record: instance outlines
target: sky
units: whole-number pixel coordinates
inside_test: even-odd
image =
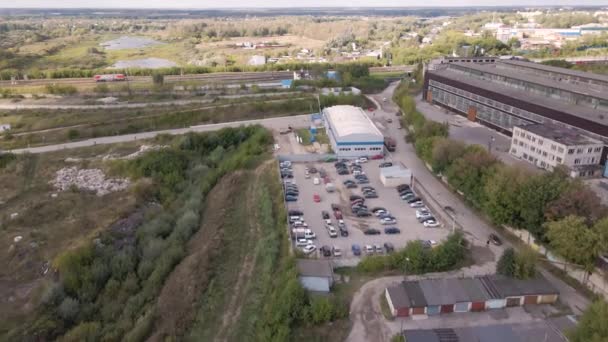
[[[0,0],[0,8],[122,8],[190,8],[194,9],[215,8],[241,8],[264,7],[403,7],[414,6],[418,7],[437,6],[540,6],[604,5],[608,6],[608,0],[426,0],[416,1],[394,0],[282,0],[278,1],[260,0],[131,0],[19,0]]]

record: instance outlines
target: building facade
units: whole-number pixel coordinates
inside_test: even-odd
[[[352,158],[357,157],[379,155],[384,153],[384,137],[365,112],[361,108],[347,105],[340,105],[323,109],[323,115],[325,124],[332,148],[336,154],[340,157]]]
[[[579,134],[575,131],[551,125],[532,124],[514,127],[510,150],[511,154],[536,166],[551,171],[560,164],[570,169],[570,177],[592,177],[601,176],[601,168],[600,164],[604,144],[598,140],[592,139]]]
[[[333,285],[333,268],[328,260],[298,259],[296,263],[296,266],[298,270],[298,278],[302,286],[309,291],[320,292],[330,292],[330,290]]]

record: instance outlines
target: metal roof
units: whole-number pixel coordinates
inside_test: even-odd
[[[321,277],[333,277],[333,270],[329,260],[298,259],[296,265],[300,276]]]
[[[487,292],[478,278],[464,278],[459,280],[462,288],[465,292],[471,302],[484,302],[491,298],[488,292]]]
[[[562,334],[544,321],[540,320],[531,322],[511,324],[500,324],[473,326],[447,329],[420,329],[404,330],[403,333],[407,342],[512,342],[530,342],[534,341],[553,342],[566,342],[567,340]]]
[[[586,72],[558,67],[551,66],[538,63],[521,61],[513,60],[501,60],[500,63],[521,67],[562,74],[569,75],[592,80],[608,83],[608,76],[599,74],[595,74],[590,72]]]
[[[411,176],[411,171],[408,169],[398,165],[393,166],[381,168],[380,173],[383,177],[388,178],[410,178]]]
[[[500,62],[495,64],[465,63],[453,63],[449,66],[457,68],[461,70],[466,69],[475,70],[483,73],[490,74],[516,80],[524,81],[528,83],[540,85],[547,88],[557,89],[576,94],[598,98],[606,100],[608,96],[605,92],[600,89],[593,87],[588,84],[575,84],[555,81],[555,80],[545,77],[540,76],[514,68],[500,68]],[[496,82],[487,80],[486,80],[486,82]]]
[[[427,307],[427,302],[425,296],[422,290],[419,285],[419,281],[404,281],[403,285],[410,301],[411,307]]]
[[[420,280],[419,285],[423,292],[428,305],[449,305],[461,302],[469,302],[470,300],[468,295],[462,287],[461,279],[454,278],[452,279],[434,279]]]
[[[387,291],[391,299],[392,304],[396,308],[404,308],[410,307],[410,301],[408,296],[404,287],[400,285],[394,285],[396,286],[387,287]]]
[[[512,296],[535,295],[546,295],[559,294],[559,291],[540,274],[539,274],[534,278],[520,280],[497,275],[489,276],[488,277],[498,291],[502,298]]]
[[[348,105],[337,105],[339,106],[326,107],[323,111],[333,130],[336,138],[342,138],[353,135],[366,135],[371,138],[383,141],[384,139],[382,134],[367,115],[365,113],[362,108]]]

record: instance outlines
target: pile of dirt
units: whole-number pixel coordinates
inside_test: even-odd
[[[132,153],[124,156],[115,155],[113,154],[107,155],[102,158],[104,161],[107,160],[122,159],[129,160],[134,159],[149,151],[161,150],[162,149],[167,148],[170,146],[162,145],[141,145],[138,151]]]
[[[50,182],[55,188],[61,191],[65,191],[75,187],[79,189],[93,192],[100,196],[113,192],[125,190],[129,185],[130,183],[128,179],[118,178],[106,178],[102,170],[98,169],[80,169],[76,167],[69,167],[67,168],[63,168],[57,171],[55,179]]]

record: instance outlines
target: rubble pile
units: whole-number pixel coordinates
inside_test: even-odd
[[[109,193],[126,189],[129,185],[129,179],[111,178],[106,178],[104,173],[99,169],[79,169],[76,167],[69,167],[67,168],[63,168],[57,171],[55,179],[50,182],[54,187],[61,191],[69,190],[70,188],[74,186],[82,190],[92,191],[99,196],[102,196]]]
[[[103,157],[104,161],[108,160],[119,159],[128,159],[126,160],[134,159],[140,156],[144,153],[149,151],[153,151],[163,149],[168,147],[169,146],[159,145],[141,145],[139,150],[130,154],[123,156],[111,155],[107,155]]]

